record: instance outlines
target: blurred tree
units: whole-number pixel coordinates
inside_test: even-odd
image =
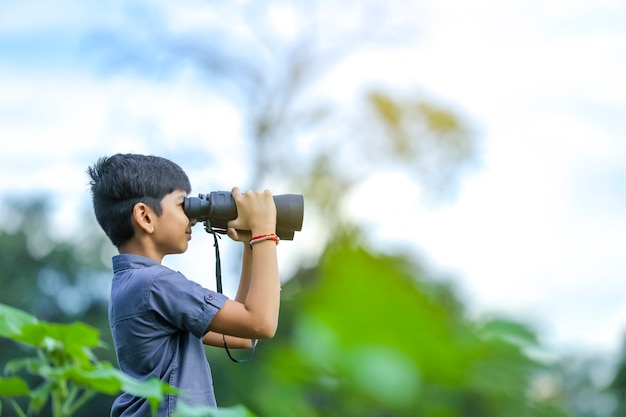
[[[615,410],[612,417],[626,417],[626,338],[620,354],[613,379],[608,387],[610,392],[615,393],[616,403]]]
[[[531,353],[541,349],[534,331],[521,323],[498,317],[477,320],[468,318],[460,301],[449,284],[433,278],[409,256],[388,256],[368,250],[352,238],[337,241],[328,247],[319,265],[313,269],[301,271],[285,285],[278,340],[259,344],[257,359],[243,366],[213,359],[214,374],[221,380],[215,387],[222,404],[243,402],[261,416],[373,416],[479,416],[483,417],[568,416],[556,395],[536,385],[556,371]]]
[[[89,233],[94,227],[91,221],[85,223],[80,235],[75,236],[71,241],[61,241],[55,240],[50,219],[51,213],[46,201],[52,201],[44,197],[8,200],[5,204],[6,216],[11,219],[11,230],[0,230],[0,284],[4,290],[0,293],[0,302],[25,310],[46,321],[66,322],[80,318],[92,323],[103,323],[102,311],[106,311],[108,296],[110,266],[105,261],[106,242],[102,233]]]
[[[623,396],[620,392],[613,393],[610,388],[611,378],[615,371],[615,359],[604,356],[591,356],[579,351],[576,355],[569,355],[559,358],[557,365],[558,373],[551,377],[558,377],[556,381],[545,381],[551,390],[559,389],[557,396],[561,397],[565,406],[574,415],[578,417],[612,417],[616,410],[616,404]]]
[[[501,319],[475,320],[467,318],[462,304],[449,284],[433,277],[410,256],[384,255],[363,247],[363,238],[337,239],[328,249],[317,267],[300,271],[285,285],[280,331],[275,341],[260,344],[256,359],[244,366],[229,363],[222,350],[209,350],[220,406],[244,403],[263,416],[297,415],[302,416],[465,416],[565,416],[564,406],[573,411],[572,416],[599,417],[608,415],[593,410],[599,398],[592,385],[587,384],[590,366],[572,366],[571,359],[556,370],[528,353],[540,348],[533,331],[522,324]],[[102,329],[101,334],[109,338],[103,294],[86,289],[83,277],[108,281],[110,272],[101,258],[101,244],[88,232],[90,242],[54,242],[45,205],[42,200],[23,205],[14,203],[7,214],[16,221],[10,231],[0,232],[2,301],[8,304],[24,306],[53,321],[70,321],[79,317],[79,310],[58,306],[66,300],[57,296],[67,285],[91,300],[86,317]],[[41,270],[53,269],[62,283],[55,286],[57,293],[44,291],[38,281]],[[81,415],[93,415],[93,409],[108,409],[113,397],[101,396],[92,399]],[[0,364],[14,357],[17,347],[2,340]],[[605,397],[602,404],[611,406],[612,397]],[[107,271],[104,276],[96,277],[98,271]],[[619,385],[619,373],[613,385]]]

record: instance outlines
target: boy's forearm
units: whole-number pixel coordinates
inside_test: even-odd
[[[235,300],[241,303],[245,303],[249,290],[251,277],[252,259],[252,250],[250,245],[244,242],[243,246],[243,250],[240,280]]]
[[[210,331],[203,336],[202,341],[204,345],[216,347],[224,348],[224,338],[226,339],[227,347],[230,349],[251,349],[256,342],[250,339],[226,335],[225,337],[223,334]]]
[[[240,283],[234,300],[227,300],[217,313],[206,330],[251,339],[263,339],[272,338],[277,331],[280,299],[280,284],[276,248],[278,241],[270,240],[261,240],[251,245],[245,241],[243,251]],[[237,233],[237,222],[244,223],[244,230],[249,230],[251,236],[269,235],[275,230],[275,208],[269,209],[263,205],[268,205],[267,201],[259,206],[254,206],[262,201],[249,200],[245,198],[260,197],[252,192],[248,197],[233,192],[237,199],[251,205],[257,213],[253,213],[247,217],[244,209],[240,212],[238,218],[234,221],[229,222],[229,236],[235,240],[244,241]],[[248,218],[258,219],[258,222],[248,222]],[[271,196],[266,193],[262,197],[266,200]],[[273,199],[268,201],[273,205]]]
[[[275,333],[278,324],[278,320],[280,297],[280,285],[276,252],[276,244],[272,241],[268,240],[254,244],[251,250],[250,277],[250,283],[248,292],[245,301],[245,305],[248,310],[254,314],[259,316],[260,321],[270,328],[264,329],[272,335]]]

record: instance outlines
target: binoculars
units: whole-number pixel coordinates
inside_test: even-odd
[[[228,221],[236,219],[238,215],[236,204],[230,191],[214,191],[207,194],[201,194],[197,197],[186,197],[184,201],[184,211],[188,218],[195,219],[199,222],[205,222],[212,229],[219,229],[226,230]],[[295,231],[301,231],[303,220],[304,200],[302,195],[296,194],[273,195],[277,213],[276,226],[276,233],[281,240],[293,240]]]

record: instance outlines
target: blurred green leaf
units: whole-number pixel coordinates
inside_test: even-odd
[[[173,417],[257,417],[244,406],[238,406],[227,408],[198,407],[193,407],[188,405],[181,401],[178,401],[176,411]]]
[[[417,104],[417,108],[424,117],[425,122],[431,131],[441,134],[463,131],[464,127],[460,123],[456,116],[448,110],[434,105],[434,104],[426,102],[421,102]]]
[[[385,346],[398,351],[420,365],[421,372],[435,379],[459,379],[463,369],[464,358],[455,347],[462,342],[463,333],[468,331],[456,323],[456,319],[438,305],[429,295],[419,288],[419,282],[396,260],[382,256],[376,257],[361,249],[342,247],[328,253],[322,264],[322,280],[315,290],[307,294],[307,311],[331,329],[343,346]]]
[[[377,111],[381,118],[385,120],[389,124],[393,126],[398,126],[402,118],[402,109],[392,100],[386,95],[377,91],[371,92],[369,98],[374,107]]]
[[[140,381],[120,372],[118,375],[121,383],[121,389],[124,391],[139,397],[146,398],[150,404],[152,412],[155,413],[165,394],[180,394],[181,391],[161,381],[157,378],[151,378],[144,381]]]
[[[26,369],[31,373],[36,374],[38,369],[42,364],[40,359],[36,358],[19,358],[14,360],[10,361],[5,365],[4,372],[7,374],[12,374],[16,373],[21,370]]]
[[[25,381],[18,377],[10,377],[8,378],[0,377],[0,397],[20,396],[29,395],[29,388]]]
[[[84,323],[78,322],[70,324],[61,324],[40,322],[36,323],[23,325],[21,335],[15,339],[37,347],[44,347],[51,351],[58,346],[55,342],[60,342],[64,348],[72,352],[80,350],[84,347],[96,347],[99,343],[99,331],[96,329]]]
[[[538,341],[534,332],[525,325],[521,323],[503,319],[504,318],[495,318],[485,322],[479,327],[479,331],[482,337],[491,338],[497,338],[501,340],[505,340],[523,347],[530,347],[538,345]]]
[[[342,363],[343,372],[349,379],[351,384],[357,388],[364,395],[375,399],[381,403],[406,408],[420,395],[421,381],[420,373],[416,363],[400,351],[384,345],[364,345],[345,352]]]
[[[269,344],[267,364],[259,365],[257,381],[271,380],[272,384],[245,384],[236,396],[246,395],[262,415],[277,417],[301,416],[312,417],[375,417],[383,415],[437,417],[494,417],[563,416],[563,410],[551,402],[529,394],[535,374],[547,367],[527,351],[538,348],[537,336],[528,325],[496,317],[483,321],[467,316],[448,283],[429,278],[421,267],[408,257],[370,252],[353,239],[338,238],[327,250],[314,271],[305,271],[298,282],[285,285],[289,297],[282,306],[282,341]],[[300,291],[292,292],[291,285]]]
[[[22,333],[23,326],[35,324],[38,322],[36,318],[23,311],[0,303],[0,336],[8,338],[14,338]]]
[[[121,391],[125,379],[120,371],[114,368],[109,363],[99,363],[92,369],[87,370],[74,367],[68,372],[67,376],[71,378],[77,385],[87,387],[96,391],[110,395],[114,395]]]

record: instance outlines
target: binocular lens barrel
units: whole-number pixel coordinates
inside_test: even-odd
[[[201,194],[197,197],[186,197],[184,203],[184,210],[186,215],[191,219],[195,219],[199,222],[208,220],[209,224],[214,228],[226,229],[228,221],[238,218],[237,207],[230,191],[215,191],[208,194]],[[304,201],[302,195],[296,194],[273,195],[277,213],[277,234],[281,239],[288,240],[292,240],[295,231],[301,231],[303,220]]]

